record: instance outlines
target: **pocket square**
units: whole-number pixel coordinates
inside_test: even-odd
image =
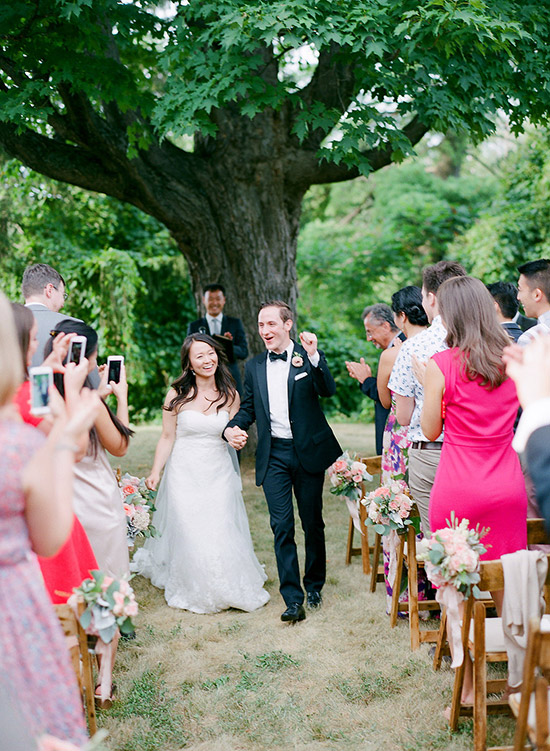
[[[295,381],[296,381],[303,378],[307,376],[308,374],[307,372],[303,372],[298,374],[295,376]]]

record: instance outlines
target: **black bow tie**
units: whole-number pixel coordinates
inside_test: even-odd
[[[269,352],[269,358],[271,362],[273,362],[280,359],[281,360],[286,362],[288,354],[286,350],[284,352],[280,353],[279,354],[272,351]]]

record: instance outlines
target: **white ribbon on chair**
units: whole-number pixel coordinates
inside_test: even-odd
[[[354,527],[358,530],[360,534],[364,534],[363,530],[361,529],[361,525],[359,513],[359,501],[348,498],[345,498],[346,502]]]
[[[451,667],[456,668],[463,664],[464,656],[461,629],[461,619],[459,607],[464,600],[464,595],[451,585],[443,585],[436,591],[436,601],[446,609],[448,631],[452,654],[453,659]]]
[[[397,570],[397,553],[399,545],[399,535],[393,528],[386,537],[389,554],[389,563],[388,578],[393,590],[396,586],[399,592],[401,586],[401,582],[396,582]]]
[[[113,665],[120,634],[118,628],[111,642],[107,644],[98,637],[95,648],[95,652],[99,660],[99,667],[98,682],[100,689],[100,697],[103,702],[111,697],[112,689],[112,677]]]

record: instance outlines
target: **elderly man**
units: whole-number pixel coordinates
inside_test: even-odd
[[[394,346],[399,346],[404,338],[395,324],[392,310],[387,304],[379,303],[365,308],[362,315],[367,341],[371,341],[376,348],[384,350]],[[376,452],[381,455],[384,429],[389,412],[380,402],[378,394],[376,377],[372,375],[372,370],[362,357],[359,362],[345,361],[350,376],[358,381],[362,392],[375,402],[375,426]]]

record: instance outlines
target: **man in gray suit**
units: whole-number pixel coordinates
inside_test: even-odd
[[[25,300],[25,305],[33,312],[38,328],[37,334],[38,346],[32,361],[32,366],[40,366],[44,359],[44,347],[50,336],[50,332],[58,322],[68,319],[73,320],[79,320],[59,312],[63,306],[67,296],[63,277],[53,268],[49,265],[40,263],[27,267],[24,272],[22,282],[22,293]]]

